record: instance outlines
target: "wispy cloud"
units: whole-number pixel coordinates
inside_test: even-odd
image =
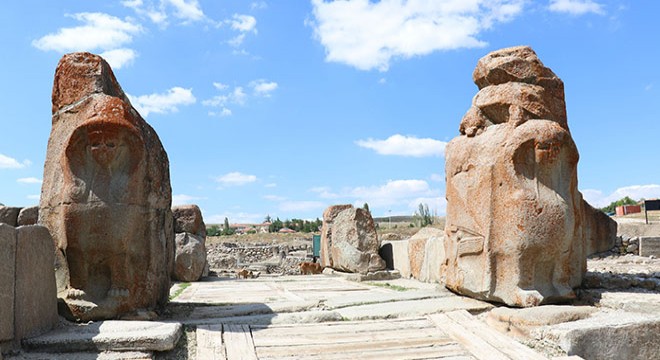
[[[604,15],[605,13],[604,6],[601,4],[592,0],[550,0],[549,10],[554,12],[567,13],[573,15],[583,15],[588,13],[592,13],[600,15]]]
[[[491,27],[494,23],[508,21],[522,12],[525,0],[420,1],[404,1],[386,0],[375,2],[366,0],[336,1],[312,0],[314,19],[308,23],[314,28],[315,38],[326,48],[326,61],[343,63],[361,70],[377,69],[381,71],[387,71],[393,59],[426,55],[435,51],[481,47],[487,44],[478,38],[481,32]]]
[[[282,196],[274,195],[265,195],[263,198],[270,201],[278,202],[286,200],[287,198]]]
[[[298,212],[305,212],[317,210],[322,210],[328,206],[324,203],[319,201],[285,201],[279,204],[279,209],[280,211],[293,213]]]
[[[586,189],[581,191],[585,200],[593,206],[598,208],[607,206],[611,203],[627,196],[634,200],[645,199],[651,199],[660,198],[660,184],[647,184],[645,185],[634,185],[622,187],[615,190],[611,193],[606,195],[601,190],[591,189]]]
[[[270,97],[272,92],[278,88],[278,84],[276,82],[268,81],[263,79],[259,79],[254,81],[249,84],[253,88],[255,96]]]
[[[229,25],[232,30],[239,32],[239,34],[228,40],[228,44],[233,47],[240,47],[244,41],[248,33],[257,34],[257,27],[256,29],[257,22],[256,18],[250,15],[238,14],[234,14],[231,19],[225,20],[225,23]]]
[[[249,98],[253,96],[260,97],[270,97],[273,92],[278,88],[278,83],[263,79],[260,79],[249,82],[247,91],[243,86],[234,86],[232,90],[229,85],[218,82],[212,82],[214,88],[222,93],[216,95],[209,99],[202,101],[202,105],[220,109],[217,111],[209,111],[209,116],[218,116],[223,117],[233,115],[232,106],[236,105],[243,106],[247,103]],[[252,89],[252,95],[248,95],[249,89]]]
[[[241,212],[228,212],[224,213],[218,214],[213,214],[209,216],[205,216],[204,219],[206,224],[223,224],[226,217],[231,224],[254,224],[261,223],[264,221],[266,214],[253,213]]]
[[[177,112],[179,106],[190,105],[195,103],[196,99],[192,93],[192,89],[188,89],[179,87],[173,87],[164,93],[158,94],[153,94],[137,96],[128,95],[132,104],[145,119],[151,113],[165,114],[175,112]]]
[[[57,32],[46,35],[33,41],[32,45],[41,51],[55,51],[61,53],[80,51],[99,51],[104,52],[110,65],[115,68],[119,68],[128,63],[137,56],[134,51],[124,47],[133,41],[133,36],[143,31],[142,26],[128,19],[122,19],[103,13],[85,13],[72,14],[68,16],[82,23],[78,26],[61,28]]]
[[[0,154],[0,169],[19,169],[27,167],[31,165],[31,161],[27,160],[22,161],[24,162],[19,162],[19,161],[6,155]]]
[[[149,19],[155,24],[164,27],[168,26],[168,19],[172,16],[182,21],[183,25],[199,21],[206,20],[206,16],[197,0],[163,0],[155,1],[149,0],[145,1],[141,0],[121,0],[123,6],[130,8],[138,15]]]
[[[204,200],[207,198],[203,197],[199,197],[183,194],[172,195],[172,206],[176,206],[195,203],[193,202],[200,200]]]
[[[419,138],[412,136],[404,136],[399,134],[395,134],[384,140],[369,139],[365,140],[359,140],[355,142],[358,146],[374,150],[381,155],[394,155],[416,157],[439,156],[444,156],[444,152],[446,143],[441,141],[429,138]]]
[[[41,184],[42,182],[42,180],[34,177],[29,177],[25,178],[21,178],[17,179],[18,184],[19,183],[26,184]]]
[[[216,178],[214,180],[224,186],[240,186],[257,181],[257,177],[254,175],[244,174],[240,172],[231,172]]]

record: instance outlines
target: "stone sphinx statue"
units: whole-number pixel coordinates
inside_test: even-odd
[[[171,211],[171,193],[167,156],[155,132],[136,112],[119,86],[108,64],[100,57],[87,53],[75,53],[63,56],[56,70],[53,92],[53,124],[48,146],[40,206],[40,223],[48,227],[55,243],[58,296],[65,305],[65,316],[82,321],[117,318],[151,310],[168,301],[169,277],[173,264],[173,219]]]
[[[461,135],[453,139],[446,147],[447,213],[445,252],[447,257],[445,268],[447,287],[461,294],[523,307],[567,300],[575,296],[573,289],[580,285],[586,269],[587,238],[592,232],[587,226],[591,215],[577,188],[577,166],[579,155],[568,128],[562,81],[548,68],[543,65],[530,47],[514,47],[493,52],[480,59],[472,77],[480,89],[459,127]]]

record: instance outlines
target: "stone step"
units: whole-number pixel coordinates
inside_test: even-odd
[[[168,351],[174,348],[182,334],[182,325],[178,323],[173,323],[142,321],[127,321],[110,320],[86,324],[77,324],[63,325],[58,328],[40,336],[23,340],[22,345],[29,352],[87,352],[110,351]]]

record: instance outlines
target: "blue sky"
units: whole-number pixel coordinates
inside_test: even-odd
[[[155,128],[169,155],[174,204],[195,203],[202,208],[206,222],[260,222],[267,214],[282,218],[318,218],[330,204],[368,202],[375,216],[412,213],[420,202],[427,203],[431,210],[444,215],[444,144],[457,135],[459,123],[477,90],[470,77],[478,59],[494,49],[518,45],[531,45],[545,64],[565,82],[569,126],[581,156],[578,169],[579,187],[589,202],[599,207],[626,195],[636,198],[660,197],[660,168],[658,164],[660,125],[660,30],[657,20],[660,2],[652,0],[506,0],[364,1],[279,0],[275,1],[219,0],[26,1],[4,3],[0,15],[0,79],[3,89],[0,99],[0,202],[14,207],[38,204],[51,116],[50,97],[55,66],[64,53],[83,50],[100,54],[110,62],[121,85],[143,117]]]

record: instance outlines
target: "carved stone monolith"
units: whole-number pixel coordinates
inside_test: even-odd
[[[551,70],[543,65],[530,47],[513,47],[492,52],[479,61],[472,77],[480,89],[459,127],[460,134],[446,146],[447,214],[445,251],[447,258],[445,266],[447,287],[461,294],[523,307],[570,299],[575,296],[573,289],[580,285],[586,269],[587,238],[591,232],[585,219],[586,204],[577,188],[577,166],[579,155],[568,128],[565,106],[563,83]]]
[[[52,129],[48,143],[38,221],[49,229],[56,245],[55,264],[58,294],[62,304],[63,315],[82,321],[117,318],[155,308],[167,302],[174,252],[174,239],[168,157],[156,133],[135,110],[119,85],[109,65],[101,57],[88,53],[74,53],[63,56],[57,67],[52,94]]]

